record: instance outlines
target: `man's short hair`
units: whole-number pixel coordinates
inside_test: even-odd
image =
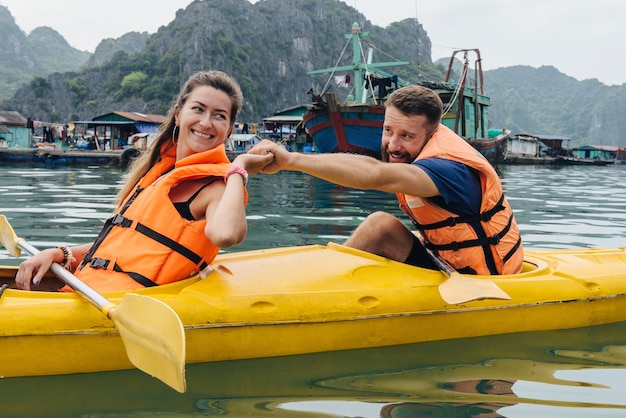
[[[439,96],[432,90],[426,87],[417,85],[410,85],[412,86],[403,87],[393,92],[388,98],[385,103],[385,107],[393,106],[406,115],[425,115],[430,125],[439,125],[443,110],[443,103]]]

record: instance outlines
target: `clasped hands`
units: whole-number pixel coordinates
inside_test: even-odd
[[[258,160],[254,160],[259,162],[253,166],[259,169],[250,173],[256,173],[273,174],[284,168],[291,153],[285,149],[285,147],[270,140],[266,139],[254,146],[245,155],[251,156],[249,158],[254,159],[252,156],[264,156],[269,157],[271,154],[271,158],[265,158]]]

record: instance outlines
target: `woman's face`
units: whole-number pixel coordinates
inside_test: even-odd
[[[175,119],[179,130],[177,150],[177,155],[179,159],[192,154],[212,149],[223,143],[229,137],[232,128],[231,113],[232,102],[229,96],[224,92],[209,86],[197,86],[191,93],[182,107],[176,111]]]

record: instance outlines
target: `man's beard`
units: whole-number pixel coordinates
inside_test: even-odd
[[[389,161],[389,154],[386,146],[381,145],[381,157],[382,161],[388,163]]]
[[[384,162],[390,162],[389,156],[390,154],[388,150],[387,146],[381,145],[381,160]],[[414,156],[406,154],[404,155],[408,157],[402,162],[407,163],[412,163],[417,157],[417,155]]]

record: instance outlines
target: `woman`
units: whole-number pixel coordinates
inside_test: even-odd
[[[245,154],[239,155],[231,164],[226,156],[224,143],[230,135],[243,102],[243,96],[237,83],[224,73],[215,70],[193,74],[183,87],[175,104],[171,109],[159,135],[151,147],[133,164],[126,183],[118,195],[119,205],[113,217],[108,220],[95,242],[71,248],[61,247],[48,249],[21,263],[15,278],[18,288],[30,290],[31,283],[38,284],[53,262],[61,264],[97,291],[134,289],[174,282],[191,276],[203,270],[214,258],[221,248],[227,248],[242,242],[247,232],[245,209],[247,201],[246,183],[248,172],[257,173],[274,159],[271,153],[262,156]],[[67,286],[61,290],[71,290]]]

